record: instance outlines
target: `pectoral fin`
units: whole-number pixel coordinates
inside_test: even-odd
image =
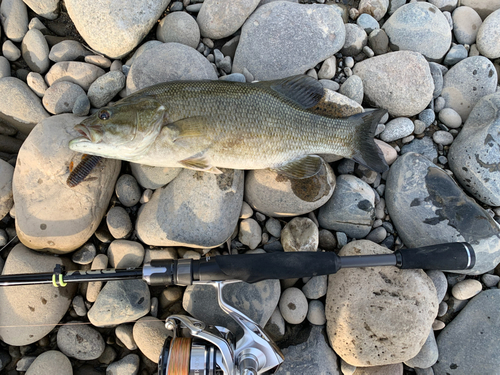
[[[206,124],[207,120],[202,116],[191,117],[182,119],[175,122],[167,125],[167,126],[173,133],[173,140],[175,141],[186,138],[200,137],[204,137],[206,134]]]
[[[275,169],[277,171],[281,173],[290,178],[297,179],[303,179],[311,177],[317,174],[320,169],[322,164],[322,160],[319,156],[315,155],[307,155],[294,160]]]
[[[202,155],[198,154],[178,162],[185,167],[185,168],[200,171],[212,173],[217,174],[223,174],[217,167],[210,165],[206,158]]]

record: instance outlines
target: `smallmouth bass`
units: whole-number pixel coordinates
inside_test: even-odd
[[[74,128],[83,136],[70,141],[69,146],[73,151],[160,167],[180,167],[221,174],[219,168],[242,169],[273,169],[292,178],[306,178],[315,175],[321,167],[321,158],[315,154],[333,154],[349,158],[378,172],[385,172],[388,167],[379,148],[373,139],[379,121],[387,111],[379,110],[357,114],[346,118],[335,118],[330,115],[327,103],[323,102],[324,90],[320,82],[308,76],[296,76],[285,79],[248,84],[228,81],[175,81],[158,84],[138,91],[110,106],[104,107]]]

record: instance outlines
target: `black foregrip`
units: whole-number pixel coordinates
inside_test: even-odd
[[[471,269],[475,264],[475,254],[471,245],[464,242],[456,243],[448,243],[416,248],[404,249],[396,251],[397,257],[400,258],[399,267],[403,269],[409,269],[462,270]]]
[[[235,279],[247,282],[252,283],[267,279],[280,279],[310,277],[318,275],[324,275],[336,273],[340,267],[339,258],[334,252],[278,252],[276,253],[239,255],[233,256],[218,256],[214,258],[215,262],[228,279]]]

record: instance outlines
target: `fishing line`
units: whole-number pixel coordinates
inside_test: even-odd
[[[0,250],[0,252],[4,250],[11,242],[17,238],[17,233],[13,238],[6,243]]]

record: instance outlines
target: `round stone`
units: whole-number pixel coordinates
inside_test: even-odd
[[[161,20],[157,28],[157,32],[156,33],[157,39],[165,43],[174,42],[183,44],[197,49],[200,39],[200,30],[195,19],[186,12],[174,12],[169,14]]]
[[[392,120],[387,123],[385,129],[381,134],[380,137],[383,141],[387,142],[391,142],[405,137],[412,134],[414,130],[414,124],[409,118],[405,117],[400,117]]]
[[[73,369],[70,361],[67,356],[60,352],[55,350],[49,350],[37,356],[33,363],[29,367],[25,375],[37,375],[45,373],[45,374],[62,375],[73,375]]]
[[[7,38],[14,42],[21,42],[28,29],[28,16],[26,4],[22,1],[14,0],[3,0],[0,6],[0,9],[2,28]]]
[[[81,95],[85,95],[85,91],[78,85],[67,81],[61,81],[55,83],[46,90],[42,100],[43,105],[48,112],[54,114],[67,113],[71,113],[77,98]]]
[[[152,189],[156,189],[166,185],[174,179],[181,172],[182,168],[159,167],[155,167],[134,163],[130,163],[132,174],[137,180],[140,185],[144,188]]]
[[[117,239],[121,239],[126,237],[129,235],[133,228],[131,220],[127,212],[123,207],[115,206],[108,211],[106,220],[108,228],[112,236]]]
[[[285,290],[282,294],[279,303],[279,307],[281,314],[286,322],[293,324],[299,324],[304,321],[307,315],[308,309],[308,303],[306,298],[301,290],[294,287],[292,287]]]
[[[122,205],[126,207],[131,207],[137,204],[139,201],[142,193],[137,181],[133,176],[128,174],[124,174],[119,177],[116,184],[115,192]]]
[[[77,41],[73,40],[64,40],[52,46],[50,50],[49,57],[50,60],[56,62],[71,61],[79,59],[84,57],[91,52],[85,49],[81,43]]]
[[[439,130],[434,133],[432,138],[435,143],[440,144],[444,146],[452,144],[452,143],[454,139],[452,134],[446,131]]]
[[[318,299],[322,297],[326,294],[327,290],[327,275],[322,275],[320,276],[314,276],[302,287],[302,291],[308,299]]]
[[[93,263],[92,262],[96,255],[96,249],[94,244],[90,242],[88,242],[72,254],[72,261],[77,264],[83,264],[81,265]]]
[[[143,317],[134,324],[133,331],[133,338],[141,352],[150,360],[157,364],[165,341],[168,336],[172,333],[166,329],[164,321],[158,319],[153,317]]]
[[[68,324],[64,324],[57,332],[57,346],[66,356],[81,360],[91,360],[99,358],[104,351],[105,347],[104,341],[100,333],[88,325],[72,325],[70,321]]]
[[[131,375],[139,373],[140,357],[136,354],[129,354],[124,357],[118,361],[112,363],[107,366],[106,371],[107,375]]]
[[[22,41],[21,48],[23,58],[32,71],[43,74],[48,71],[50,64],[49,57],[49,48],[46,39],[39,29],[32,29],[27,32]]]
[[[389,5],[389,0],[361,0],[358,7],[359,13],[367,13],[371,15],[378,21],[382,19],[386,13],[388,9]]]
[[[439,118],[441,122],[445,125],[450,128],[458,128],[462,125],[462,120],[460,116],[456,111],[451,108],[445,108],[439,112]]]
[[[281,234],[281,226],[280,221],[276,219],[271,217],[266,222],[265,227],[268,232],[273,236],[277,238],[280,238]]]
[[[339,90],[340,94],[344,95],[358,103],[362,104],[364,96],[363,83],[360,77],[356,75],[352,75],[343,83]]]
[[[482,23],[481,17],[478,14],[473,8],[466,6],[460,6],[454,10],[452,14],[453,26],[453,33],[458,43],[471,45],[475,43],[477,34]]]
[[[3,55],[7,60],[12,61],[10,62],[15,61],[21,57],[21,52],[18,47],[13,44],[11,40],[7,40],[3,43],[2,47],[2,51]]]
[[[345,41],[343,47],[340,52],[346,56],[355,56],[359,54],[367,44],[368,37],[366,32],[361,27],[356,24],[349,23],[345,25],[346,32]]]
[[[314,300],[309,302],[307,317],[307,319],[311,324],[316,325],[322,326],[326,323],[325,308],[323,302],[322,302],[318,300]]]
[[[115,240],[109,245],[108,250],[108,255],[109,263],[111,267],[121,269],[129,268],[134,268],[139,267],[142,263],[144,259],[145,252],[143,246],[138,242],[131,241],[125,240]]]
[[[27,83],[28,85],[33,91],[38,96],[42,98],[45,94],[46,91],[48,87],[44,80],[44,78],[38,73],[34,72],[30,72],[27,77]]]
[[[111,71],[96,79],[90,86],[88,92],[88,98],[90,102],[95,108],[99,108],[105,106],[112,99],[125,87],[126,79],[125,75],[120,71]]]
[[[380,28],[378,21],[371,16],[371,15],[366,13],[362,13],[357,19],[356,21],[357,25],[361,27],[367,34],[370,34],[372,31]]]
[[[500,9],[499,9],[489,15],[483,22],[479,28],[476,40],[476,44],[478,49],[481,54],[491,59],[495,59],[500,57]]]
[[[99,77],[106,73],[104,70],[94,65],[83,62],[73,61],[65,61],[63,62],[59,62],[53,65],[47,73],[45,77],[46,82],[50,86],[59,81],[68,81],[76,84],[85,90],[88,91],[92,83]]]
[[[304,251],[318,251],[319,233],[318,228],[314,222],[311,219],[303,217],[296,217],[289,221],[285,226],[281,232],[281,242],[285,252]]]
[[[248,246],[251,249],[255,249],[260,244],[261,240],[262,233],[260,225],[254,219],[251,218],[240,221],[239,237],[238,238],[241,243]]]
[[[478,294],[482,291],[482,284],[478,280],[472,279],[468,279],[461,281],[454,285],[451,291],[453,296],[457,299],[462,300],[470,299],[471,298]]]

